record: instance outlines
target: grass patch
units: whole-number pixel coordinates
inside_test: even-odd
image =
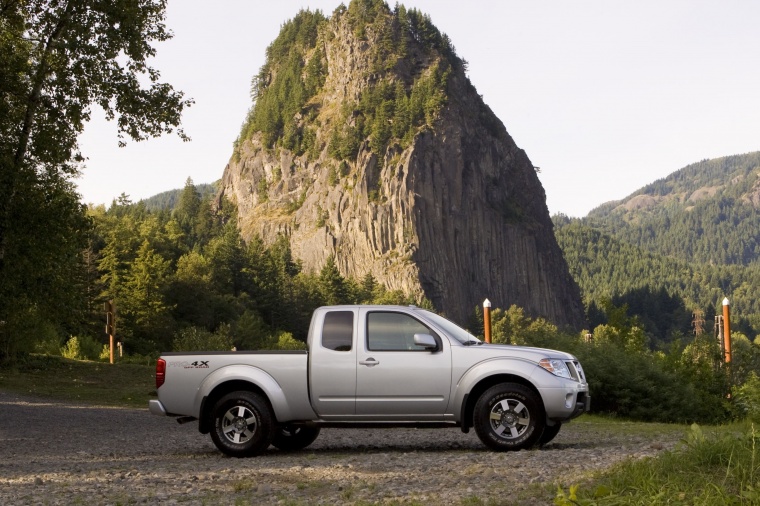
[[[60,357],[40,355],[32,355],[10,367],[0,368],[0,390],[21,394],[38,396],[52,399],[102,405],[146,408],[149,398],[155,397],[155,366],[132,364],[111,364],[100,362],[72,360]]]
[[[624,462],[587,483],[573,486],[566,490],[559,490],[555,499],[556,505],[635,505],[670,504],[709,505],[760,504],[760,457],[758,445],[760,434],[753,425],[746,423],[704,429],[693,424],[678,447],[655,458]]]

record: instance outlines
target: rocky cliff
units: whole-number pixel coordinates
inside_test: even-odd
[[[307,270],[319,270],[331,255],[342,275],[359,279],[370,273],[388,288],[427,298],[440,310],[457,321],[465,321],[486,297],[497,307],[521,306],[530,314],[578,328],[584,323],[580,296],[554,237],[542,186],[527,155],[518,147],[466,78],[466,63],[457,56],[448,38],[434,27],[427,16],[375,0],[355,0],[346,8],[341,6],[328,18],[304,10],[283,26],[280,36],[267,50],[267,62],[254,80],[255,101],[223,176],[221,194],[238,205],[240,231],[247,240],[256,235],[271,244],[281,233],[288,237],[293,253]]]

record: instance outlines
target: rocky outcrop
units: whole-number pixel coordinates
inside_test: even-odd
[[[583,324],[583,311],[579,293],[554,237],[543,188],[527,155],[518,147],[466,78],[462,68],[452,66],[446,86],[447,97],[432,122],[417,129],[408,144],[392,138],[380,155],[371,149],[369,138],[363,140],[355,157],[338,161],[328,154],[328,141],[337,121],[344,121],[336,112],[347,104],[357,103],[366,89],[387,76],[372,75],[371,54],[376,42],[369,26],[361,38],[338,11],[321,29],[318,46],[325,56],[327,72],[323,88],[308,104],[311,114],[304,114],[299,124],[314,126],[319,152],[297,156],[290,150],[265,145],[260,132],[241,140],[223,174],[221,194],[238,205],[239,224],[245,239],[258,235],[269,244],[281,234],[288,237],[293,253],[307,270],[319,270],[332,254],[342,275],[359,279],[369,273],[389,288],[428,298],[438,309],[458,321],[465,321],[486,297],[497,307],[521,306],[530,314],[578,328]],[[409,37],[407,56],[393,67],[391,78],[404,82],[406,87],[428,71],[440,54],[423,50]],[[345,119],[351,126],[356,114]]]

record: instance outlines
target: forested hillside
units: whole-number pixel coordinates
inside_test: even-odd
[[[211,199],[203,197],[189,179],[174,210],[150,211],[143,202],[134,204],[124,197],[107,210],[102,206],[89,210],[94,226],[88,257],[88,301],[93,310],[87,323],[89,330],[80,329],[79,335],[102,335],[102,301],[109,299],[116,301],[116,334],[131,354],[153,354],[160,350],[215,349],[256,349],[302,347],[313,308],[325,304],[381,302],[390,303],[415,303],[396,292],[388,292],[370,275],[359,281],[345,279],[337,271],[334,262],[330,262],[319,272],[303,272],[300,265],[293,260],[287,241],[283,239],[266,248],[259,239],[243,242],[236,226],[236,210],[224,200],[221,209],[213,209]],[[60,346],[60,338],[51,335],[50,347]]]
[[[608,203],[590,212],[584,223],[641,248],[661,255],[715,265],[746,265],[760,260],[760,152],[702,161],[688,166],[635,192],[621,201]]]
[[[604,312],[599,308],[607,303],[617,307],[627,305],[629,314],[638,316],[652,337],[661,342],[692,334],[692,312],[702,311],[706,317],[707,331],[711,333],[715,311],[720,309],[722,299],[729,296],[736,319],[735,328],[753,338],[760,332],[760,180],[760,153],[751,153],[692,164],[639,190],[623,200],[604,204],[582,219],[571,219],[561,215],[554,217],[555,233],[574,277],[581,287],[591,325],[605,322]]]

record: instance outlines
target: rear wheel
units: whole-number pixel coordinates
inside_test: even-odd
[[[267,402],[259,395],[246,391],[235,391],[221,398],[215,405],[212,412],[213,422],[211,433],[212,440],[219,450],[228,455],[236,457],[247,457],[262,453],[269,445],[273,437],[274,426],[272,412]]]
[[[497,451],[502,451],[526,449],[535,445],[544,430],[544,410],[540,399],[537,394],[525,386],[514,383],[505,383],[493,386],[484,392],[478,400],[475,406],[474,417],[474,427],[478,436],[483,443],[490,448]]]
[[[320,432],[320,428],[315,426],[293,425],[286,424],[277,428],[272,441],[272,445],[283,451],[296,451],[307,447],[316,440]]]
[[[546,445],[554,439],[560,431],[562,425],[560,422],[556,422],[555,425],[551,426],[547,425],[537,443],[539,447]]]

